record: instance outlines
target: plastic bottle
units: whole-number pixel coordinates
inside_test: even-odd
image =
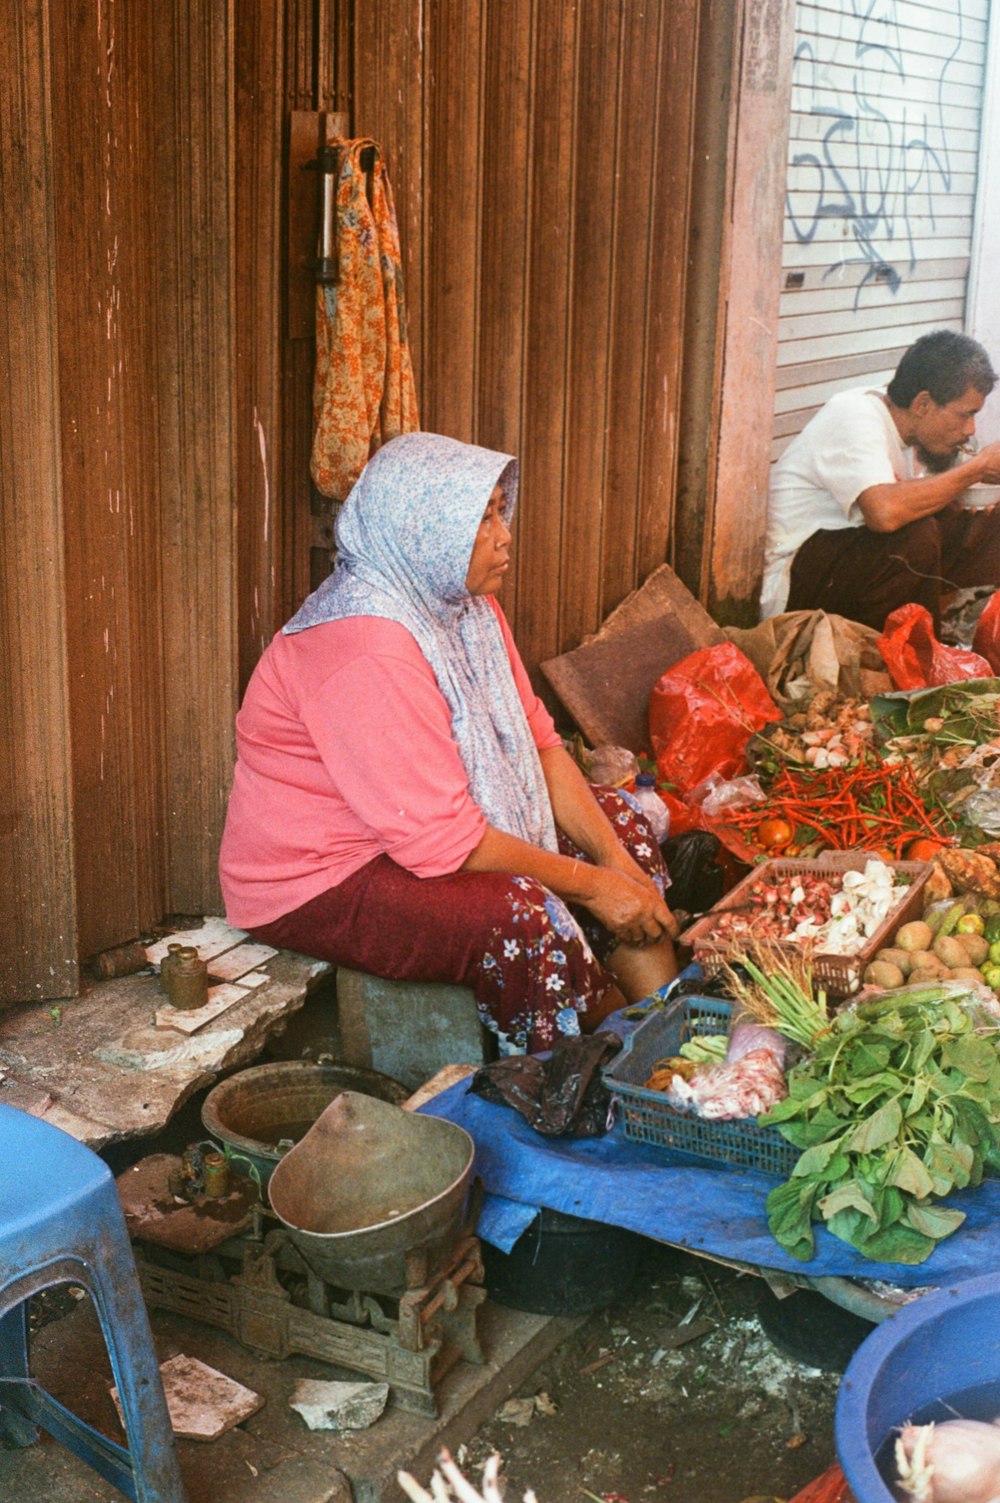
[[[659,845],[666,840],[669,833],[670,818],[668,809],[656,791],[654,774],[640,773],[636,775],[633,796],[639,803],[650,824],[654,837]]]

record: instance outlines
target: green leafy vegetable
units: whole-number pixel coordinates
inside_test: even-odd
[[[767,1207],[771,1233],[792,1256],[807,1261],[814,1253],[813,1222],[824,1222],[830,1232],[874,1260],[918,1265],[965,1220],[963,1213],[936,1204],[934,1198],[980,1182],[985,1168],[1000,1164],[1000,1027],[971,1001],[941,986],[879,996],[838,1014],[814,1039],[812,1053],[789,1072],[789,1096],[758,1120],[804,1151],[789,1180],[769,1193]]]

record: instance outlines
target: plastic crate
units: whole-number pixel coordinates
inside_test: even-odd
[[[810,873],[822,876],[839,875],[847,871],[863,871],[873,853],[844,853],[813,859],[775,858],[759,864],[729,892],[710,912],[690,926],[680,939],[692,947],[695,958],[707,975],[717,971],[734,951],[734,942],[728,939],[717,940],[713,937],[720,915],[746,901],[749,888],[758,881]],[[874,935],[853,955],[840,955],[815,951],[811,957],[814,982],[832,996],[848,996],[859,988],[865,967],[890,940],[900,925],[921,916],[924,908],[924,889],[933,869],[932,862],[886,862],[898,876],[906,878],[909,885]],[[787,948],[793,954],[804,954],[804,946],[790,943]]]
[[[663,1092],[648,1089],[644,1084],[660,1060],[677,1055],[682,1043],[695,1036],[728,1032],[732,1004],[713,998],[688,996],[678,998],[646,1019],[626,1038],[622,1050],[602,1071],[604,1083],[612,1094],[627,1138],[709,1160],[787,1177],[801,1153],[773,1128],[759,1128],[753,1117],[722,1121],[705,1119],[673,1108]]]

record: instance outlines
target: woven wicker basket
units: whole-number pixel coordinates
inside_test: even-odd
[[[707,974],[713,974],[734,952],[734,941],[714,938],[721,914],[746,902],[751,886],[761,880],[774,880],[805,873],[826,876],[864,870],[872,853],[860,852],[831,855],[812,860],[777,858],[761,863],[736,885],[714,909],[689,927],[681,937],[681,941],[691,946],[696,960]],[[887,863],[899,878],[910,883],[882,924],[860,950],[850,955],[829,954],[818,951],[812,955],[813,980],[832,996],[847,996],[859,988],[865,967],[890,940],[900,925],[921,916],[924,908],[923,891],[933,868],[931,862],[903,862]],[[802,954],[802,946],[789,944],[789,953]]]

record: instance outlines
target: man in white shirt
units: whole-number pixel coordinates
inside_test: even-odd
[[[961,505],[960,496],[976,482],[1000,483],[1000,442],[956,464],[975,432],[975,417],[998,378],[984,349],[966,335],[943,329],[920,338],[907,350],[885,392],[857,387],[834,395],[789,445],[772,469],[760,618],[785,611],[820,608],[881,629],[888,613],[911,600],[926,606],[938,628],[942,594],[974,584],[1000,584],[1000,510],[975,511]]]

